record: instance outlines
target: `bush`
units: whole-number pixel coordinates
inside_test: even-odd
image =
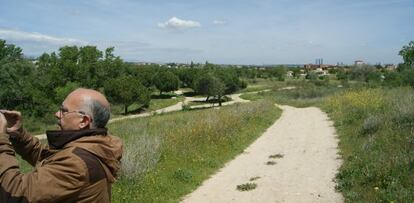
[[[122,161],[121,176],[129,178],[135,178],[139,179],[148,171],[152,170],[156,165],[160,157],[160,150],[161,142],[159,137],[153,136],[149,136],[145,134],[138,136],[139,135],[133,136],[126,140],[124,140],[124,151]]]

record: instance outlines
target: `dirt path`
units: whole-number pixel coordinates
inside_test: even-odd
[[[335,131],[326,114],[317,108],[296,108],[288,106],[280,106],[283,110],[281,118],[276,122],[259,138],[240,155],[230,162],[216,174],[206,181],[196,190],[184,198],[183,202],[294,202],[302,202],[306,203],[319,202],[343,202],[342,195],[334,191],[335,183],[332,181],[341,162],[338,158],[337,141]],[[254,183],[258,185],[255,189],[247,191],[240,191],[235,188],[244,183]],[[255,176],[257,180],[249,180]]]

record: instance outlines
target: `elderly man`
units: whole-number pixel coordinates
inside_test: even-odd
[[[60,130],[52,131],[47,131],[48,145],[44,145],[36,138],[27,133],[22,126],[20,113],[15,111],[0,110],[0,202],[111,202],[111,184],[116,180],[116,174],[120,168],[120,161],[122,154],[122,144],[119,138],[108,134],[105,127],[110,117],[110,104],[102,94],[94,90],[86,89],[77,89],[68,95],[55,115],[58,120]],[[33,172],[25,174],[21,173],[15,157],[15,151],[36,168]]]

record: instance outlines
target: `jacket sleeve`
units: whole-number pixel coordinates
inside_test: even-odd
[[[12,133],[8,133],[10,134],[10,140],[13,146],[15,151],[25,160],[33,166],[35,166],[37,162],[41,161],[49,155],[50,150],[48,146],[44,144],[41,143],[39,139],[26,132],[26,130],[22,129],[20,131]]]
[[[37,167],[35,171],[25,174],[20,173],[18,164],[13,149],[6,136],[0,134],[0,202],[71,202],[77,194],[87,182],[86,175],[86,167],[78,157],[72,156],[61,157],[54,161],[41,167]]]

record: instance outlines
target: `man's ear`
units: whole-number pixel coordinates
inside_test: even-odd
[[[81,122],[79,124],[79,128],[82,129],[86,129],[90,128],[92,119],[87,115],[83,115],[82,118]]]

